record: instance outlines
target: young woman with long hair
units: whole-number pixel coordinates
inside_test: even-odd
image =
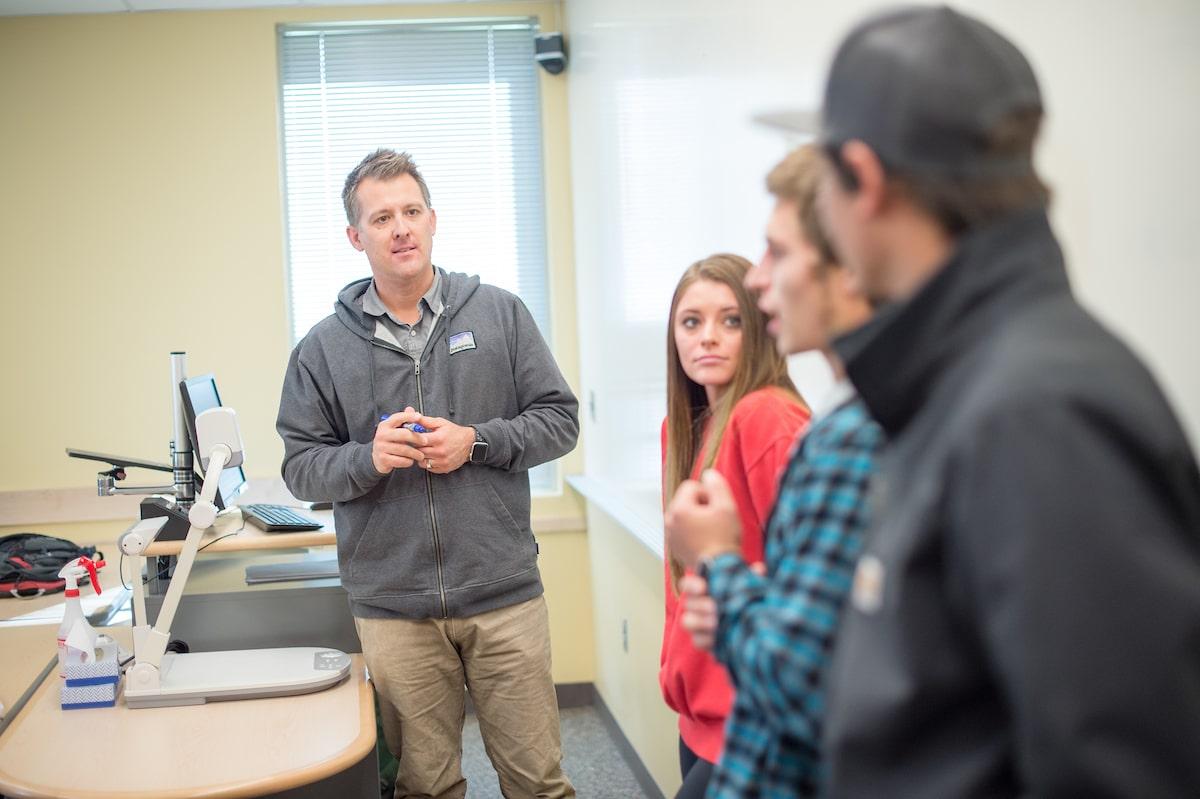
[[[717,254],[692,264],[681,277],[672,300],[667,338],[668,406],[662,429],[664,507],[681,483],[713,467],[728,480],[737,502],[742,526],[741,552],[748,563],[760,562],[763,557],[763,531],[776,494],[778,478],[792,446],[811,416],[788,375],[786,363],[767,334],[766,319],[742,283],[752,264],[737,255]],[[696,649],[679,620],[683,610],[677,587],[685,570],[668,550],[666,554],[666,615],[659,681],[667,704],[680,715],[680,761],[684,782],[678,797],[701,797],[723,746],[724,724],[732,706],[733,690],[724,669],[709,653]]]

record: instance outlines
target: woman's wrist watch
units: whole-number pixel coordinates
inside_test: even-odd
[[[470,449],[469,461],[474,464],[481,464],[487,459],[489,444],[483,438],[478,429],[473,427],[475,439]]]

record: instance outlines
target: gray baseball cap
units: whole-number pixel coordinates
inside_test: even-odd
[[[830,69],[817,136],[826,146],[835,146],[856,138],[869,145],[889,168],[908,173],[971,177],[1015,176],[1033,172],[1029,154],[989,154],[988,137],[997,122],[1013,112],[1042,110],[1041,94],[1031,66],[1015,45],[987,24],[944,6],[896,8],[871,17],[856,26],[839,46]]]

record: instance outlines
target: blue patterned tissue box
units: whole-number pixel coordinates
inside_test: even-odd
[[[118,682],[119,676],[118,645],[114,640],[102,635],[97,641],[95,663],[85,663],[68,661],[65,671],[66,685],[76,687]]]
[[[106,636],[101,636],[96,647],[97,660],[92,663],[70,662],[66,664],[65,682],[61,689],[61,708],[74,709],[114,706],[120,677],[117,643]]]
[[[117,690],[117,682],[113,681],[100,684],[76,686],[64,685],[61,689],[61,706],[63,710],[103,707],[111,707],[115,705]]]

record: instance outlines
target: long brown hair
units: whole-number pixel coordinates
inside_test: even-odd
[[[664,470],[664,505],[670,502],[680,484],[691,476],[708,426],[709,432],[703,454],[702,468],[709,468],[714,462],[733,408],[742,397],[761,388],[776,387],[803,406],[803,400],[788,375],[786,362],[766,332],[766,319],[742,281],[752,265],[745,258],[730,254],[715,254],[694,263],[683,272],[672,298],[667,334],[667,443]],[[730,384],[714,407],[709,407],[704,387],[691,380],[684,371],[675,342],[675,318],[679,303],[690,286],[698,280],[707,280],[727,285],[736,299],[742,323],[741,353]],[[675,589],[684,572],[682,564],[667,552]]]

